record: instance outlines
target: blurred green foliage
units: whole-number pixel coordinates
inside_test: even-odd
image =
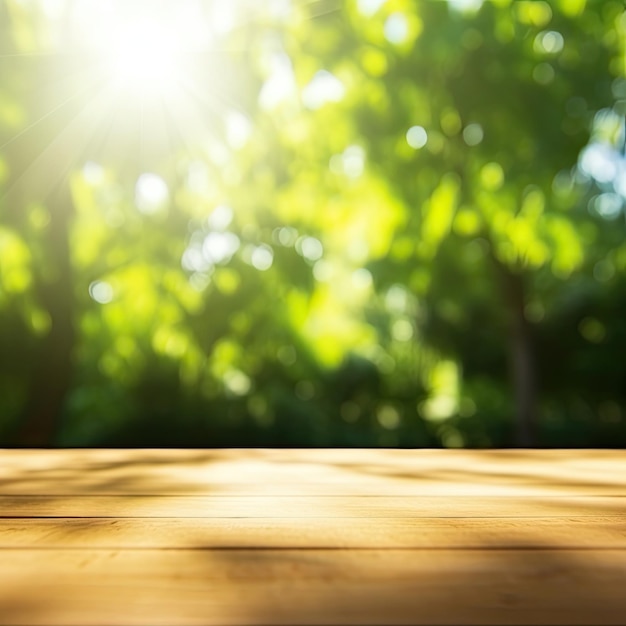
[[[3,0],[0,4],[0,441],[1,445],[122,446],[624,446],[626,442],[626,220],[626,12],[622,2],[584,0],[522,1],[305,0],[141,2],[120,3],[132,45],[121,48],[114,1],[104,13],[90,0]],[[136,26],[144,13],[160,27],[156,48]],[[163,53],[178,45],[175,66]]]

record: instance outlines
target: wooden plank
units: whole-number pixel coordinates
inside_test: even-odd
[[[332,497],[250,496],[92,496],[63,497],[45,496],[0,496],[0,518],[29,517],[96,517],[119,518],[146,517],[214,518],[235,517],[262,518],[320,517],[347,518],[393,517],[400,518],[431,517],[564,517],[623,515],[626,511],[626,496],[502,497],[399,497],[377,496]]]
[[[544,450],[506,449],[475,450],[469,449],[430,449],[426,448],[410,449],[319,448],[241,449],[80,449],[0,449],[3,465],[33,470],[60,465],[106,465],[132,466],[138,464],[166,464],[180,466],[202,463],[217,464],[227,462],[245,465],[269,461],[282,464],[320,464],[345,467],[383,464],[386,468],[396,465],[404,469],[421,467],[438,468],[453,465],[462,466],[469,462],[481,465],[497,465],[505,467],[523,467],[544,466],[553,468],[563,464],[581,467],[611,466],[615,463],[624,463],[626,451],[619,449],[548,449]]]
[[[507,495],[626,495],[626,451],[550,450],[529,451],[521,450],[474,451],[458,450],[50,450],[26,451],[0,450],[0,494],[26,495],[46,493],[52,495],[86,494],[239,495]]]
[[[541,485],[511,481],[491,484],[483,483],[442,482],[406,479],[402,480],[360,479],[311,483],[281,482],[277,478],[263,479],[256,482],[209,483],[194,487],[173,484],[172,477],[162,482],[154,476],[138,484],[120,479],[118,485],[100,484],[95,475],[79,484],[54,480],[40,481],[35,484],[14,483],[9,487],[0,488],[0,496],[36,495],[45,494],[56,497],[83,496],[94,494],[112,496],[269,496],[327,496],[331,497],[356,496],[438,497],[442,496],[500,497],[556,497],[565,495],[578,496],[626,496],[626,487],[608,484],[604,485],[592,484],[575,486],[562,482],[546,482]]]
[[[369,518],[341,521],[336,518],[255,519],[251,518],[204,519],[182,518],[138,519],[30,519],[0,520],[0,549],[57,548],[163,549],[182,548],[206,549],[211,548],[306,548],[310,549],[351,548],[365,549],[388,548],[457,549],[560,548],[626,549],[626,521],[621,515],[616,517],[463,519],[453,518]]]
[[[623,591],[626,574],[626,551],[622,550],[539,550],[452,550],[305,550],[143,550],[139,551],[79,550],[5,550],[0,561],[0,624],[35,625],[167,624],[171,625],[220,624],[508,624],[623,624],[626,613],[626,595]]]

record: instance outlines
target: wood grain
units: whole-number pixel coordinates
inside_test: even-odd
[[[19,548],[100,548],[121,549],[190,548],[199,549],[224,548],[378,549],[382,548],[461,549],[553,548],[557,549],[626,549],[626,524],[622,516],[606,517],[520,518],[357,518],[338,523],[336,518],[149,518],[145,519],[119,518],[26,519],[0,520],[0,549]]]
[[[614,450],[502,450],[498,451],[434,450],[43,450],[39,451],[0,451],[0,625],[29,626],[173,625],[376,624],[626,624],[626,452]]]
[[[623,583],[626,572],[626,551],[553,551],[549,550],[483,551],[358,550],[180,551],[8,550],[0,564],[0,623],[18,625],[175,624],[595,624],[623,624],[626,607]]]
[[[94,496],[0,496],[0,518],[23,517],[100,517],[121,518],[144,517],[211,517],[215,518],[236,517],[262,518],[309,517],[359,518],[380,517],[413,518],[418,517],[517,517],[549,517],[623,515],[626,511],[626,496],[489,497],[459,496],[454,497],[338,496],[160,496]]]
[[[0,495],[73,495],[97,493],[101,495],[316,495],[386,495],[409,496],[458,495],[493,496],[625,495],[626,491],[626,473],[617,469],[626,467],[626,452],[610,450],[508,450],[486,451],[451,450],[75,450],[9,451],[1,451]]]

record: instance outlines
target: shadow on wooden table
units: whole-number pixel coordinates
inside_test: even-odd
[[[626,557],[602,551],[554,550],[547,545],[543,549],[489,550],[184,550],[112,551],[31,553],[20,551],[9,561],[15,571],[11,581],[2,575],[0,624],[446,624],[622,624],[626,608],[623,587]]]
[[[536,540],[530,548],[505,549],[355,550],[331,550],[268,552],[219,551],[211,554],[210,571],[220,570],[242,594],[242,602],[231,615],[234,623],[272,624],[623,624],[626,611],[623,582],[626,571],[626,552],[622,551],[618,559],[607,551],[562,550],[548,544],[538,549]]]

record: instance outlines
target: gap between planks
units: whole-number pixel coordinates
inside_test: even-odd
[[[96,518],[0,520],[0,549],[58,548],[165,549],[234,549],[247,548],[270,549],[463,549],[626,549],[626,525],[622,516],[608,517],[499,519],[489,518],[425,518],[409,519],[395,518],[357,519],[347,522],[333,518],[277,518],[273,519],[237,518],[183,518],[125,519]]]

